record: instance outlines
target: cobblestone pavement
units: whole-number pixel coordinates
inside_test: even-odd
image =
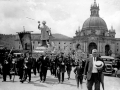
[[[13,82],[9,80],[9,76],[7,79],[7,82],[2,82],[2,77],[0,80],[0,90],[81,90],[81,88],[78,89],[76,85],[75,76],[73,72],[73,70],[71,74],[71,79],[69,80],[67,80],[67,75],[65,72],[65,82],[62,84],[58,84],[58,82],[57,78],[54,78],[56,77],[50,75],[50,71],[48,70],[46,82],[44,83],[40,83],[39,79],[39,75],[37,74],[35,77],[32,73],[32,79],[31,83],[27,83],[29,82],[27,81],[23,83],[19,82],[19,80],[18,76],[15,77],[15,81]],[[105,76],[105,90],[120,90],[120,78],[108,76]],[[86,86],[86,82],[84,79],[83,83],[83,87],[82,90],[87,90]],[[102,88],[100,89],[102,90]]]

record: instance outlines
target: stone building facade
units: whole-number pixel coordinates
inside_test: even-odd
[[[72,45],[73,38],[68,37],[60,34],[52,34],[52,38],[51,36],[50,40],[55,48],[56,51],[68,53],[72,51],[72,47],[73,43]],[[41,42],[40,38],[40,34],[36,34],[32,33],[31,35],[32,43],[32,50],[35,50],[38,45],[39,47],[39,45]],[[16,35],[15,44],[15,49],[18,50],[22,50],[23,49],[18,35]]]
[[[87,54],[91,54],[92,50],[93,49],[97,49],[100,55],[108,55],[110,54],[115,55],[119,55],[120,53],[120,38],[115,38],[115,34],[116,34],[115,30],[111,25],[111,29],[108,29],[106,22],[100,17],[99,12],[99,4],[98,6],[95,0],[93,5],[91,5],[90,12],[90,16],[83,24],[82,28],[78,27],[78,30],[76,30],[75,35],[73,38],[70,38],[66,36],[59,34],[51,34],[54,36],[51,39],[51,40],[54,44],[56,50],[68,53],[76,49],[76,45],[79,44],[81,45],[81,48],[83,52]],[[0,45],[1,45],[5,46],[9,48],[14,47],[14,49],[18,50],[22,50],[22,48],[18,35],[4,35],[0,34]],[[41,43],[40,38],[40,34],[34,34],[34,33],[31,35],[32,39],[32,48],[33,50]]]
[[[74,38],[74,46],[79,43],[81,45],[81,49],[86,53],[90,54],[92,53],[92,49],[97,49],[100,55],[118,54],[120,53],[120,46],[119,48],[120,39],[115,38],[115,34],[117,33],[115,31],[112,26],[111,29],[108,30],[106,22],[100,17],[99,12],[100,8],[99,10],[99,5],[97,5],[96,0],[93,5],[92,4],[90,10],[91,12],[90,17],[86,20],[85,21],[83,24],[82,29],[78,28],[78,30],[76,32],[76,36]]]

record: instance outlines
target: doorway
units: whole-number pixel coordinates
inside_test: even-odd
[[[95,49],[97,49],[97,47],[96,43],[93,42],[89,44],[88,49],[89,54],[92,54],[92,50]]]

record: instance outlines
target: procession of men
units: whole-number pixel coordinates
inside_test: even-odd
[[[3,75],[3,81],[6,81],[6,76],[9,75],[11,80],[11,76],[15,76],[13,74],[14,71],[15,75],[17,75],[19,76],[20,82],[22,82],[23,84],[24,80],[25,82],[28,76],[29,82],[31,81],[31,71],[33,71],[33,74],[36,75],[37,75],[37,72],[40,76],[40,82],[44,82],[46,81],[47,71],[50,70],[51,74],[52,75],[53,75],[58,78],[59,84],[62,77],[62,83],[64,80],[64,74],[67,70],[68,78],[69,80],[70,78],[70,73],[72,69],[72,64],[74,63],[72,58],[69,56],[71,55],[69,55],[65,57],[63,53],[61,53],[58,55],[51,55],[53,54],[48,55],[45,53],[46,54],[42,54],[38,57],[40,58],[33,58],[29,52],[28,54],[28,52],[23,55],[16,57],[14,55],[4,56],[8,58],[2,58],[5,60],[1,60],[4,62],[1,63],[2,67],[1,71]]]
[[[6,53],[3,61],[1,64],[2,64],[2,68],[1,70],[3,77],[3,82],[4,82],[8,81],[6,80],[8,74],[11,81],[12,78],[14,83],[15,76],[18,75],[21,83],[23,83],[27,81],[28,78],[28,82],[29,84],[32,80],[31,76],[32,72],[30,71],[33,71],[33,74],[36,76],[38,72],[40,79],[39,81],[43,83],[46,81],[47,73],[48,69],[52,73],[50,74],[55,76],[55,78],[58,78],[58,83],[63,83],[65,78],[65,72],[67,72],[68,78],[69,81],[70,77],[71,71],[75,63],[75,61],[72,57],[71,55],[64,55],[64,53],[60,53],[57,55],[55,55],[44,53],[39,56],[39,58],[35,58],[28,52],[26,52],[26,53],[20,56],[16,57],[13,55],[8,55],[10,54]],[[79,80],[78,76],[80,76],[81,77],[80,82],[81,86],[83,81],[83,79],[89,78],[85,76],[88,74],[86,70],[89,70],[90,67],[88,63],[89,59],[95,56],[97,58],[98,58],[97,50],[95,49],[93,49],[92,54],[93,52],[93,56],[91,57],[91,56],[87,58],[85,60],[82,58],[78,59],[76,66],[75,64],[76,70],[74,70],[74,72],[76,75],[77,87],[79,88]],[[93,84],[95,82],[95,85],[98,85],[98,86],[94,87],[97,88],[94,90],[100,90],[100,82],[102,83],[104,90],[104,83],[103,79],[104,77],[102,73],[104,66],[103,66],[99,69],[96,68],[93,63],[93,67],[95,68],[94,72],[92,71],[88,71],[91,72],[93,76],[89,79],[88,80],[88,83],[91,83],[91,79]],[[86,86],[88,87],[88,90],[92,90],[92,86],[88,84],[90,86]],[[97,84],[96,83],[96,81],[93,80],[100,80],[100,81],[97,81]],[[98,61],[100,60],[101,61],[100,57],[98,60]],[[100,72],[99,73],[99,74],[96,73]],[[100,75],[99,76],[99,77],[96,76]],[[103,60],[102,62],[104,63]],[[86,65],[85,63],[86,61]],[[80,87],[82,88],[82,86]],[[78,46],[79,48],[79,45]],[[95,55],[94,54],[95,52]]]
[[[15,81],[15,77],[18,76],[19,76],[19,80],[21,83],[25,83],[26,82],[31,83],[32,79],[32,73],[35,76],[39,75],[39,81],[40,83],[44,83],[48,80],[47,79],[48,70],[50,70],[51,75],[58,79],[58,84],[64,84],[65,80],[65,73],[67,73],[67,79],[70,80],[71,80],[71,75],[72,69],[74,69],[73,71],[75,75],[76,85],[79,90],[79,83],[81,87],[81,89],[83,88],[82,83],[83,85],[83,79],[87,80],[87,88],[88,90],[92,90],[93,84],[95,88],[95,90],[100,90],[100,84],[102,84],[102,86],[103,90],[104,90],[104,76],[103,72],[105,69],[105,64],[103,60],[101,59],[99,54],[97,51],[97,49],[93,49],[91,55],[88,54],[86,58],[81,48],[81,45],[79,44],[76,45],[76,50],[73,52],[67,54],[63,52],[52,53],[53,50],[54,52],[54,45],[53,47],[50,40],[50,36],[51,32],[47,25],[46,27],[46,22],[44,21],[42,22],[43,26],[41,28],[40,23],[40,21],[38,21],[38,29],[41,30],[41,45],[37,47],[42,48],[44,47],[50,51],[45,50],[36,57],[33,55],[38,53],[33,53],[30,35],[30,32],[19,32],[18,34],[20,38],[23,49],[23,54],[16,56],[12,53],[11,54],[12,50],[11,48],[10,52],[5,52],[2,57],[0,64],[0,73],[3,77],[3,82],[9,81],[7,79],[8,74],[9,75],[10,81]]]

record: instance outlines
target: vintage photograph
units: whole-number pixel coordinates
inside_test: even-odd
[[[0,0],[0,90],[120,90],[120,0]]]

